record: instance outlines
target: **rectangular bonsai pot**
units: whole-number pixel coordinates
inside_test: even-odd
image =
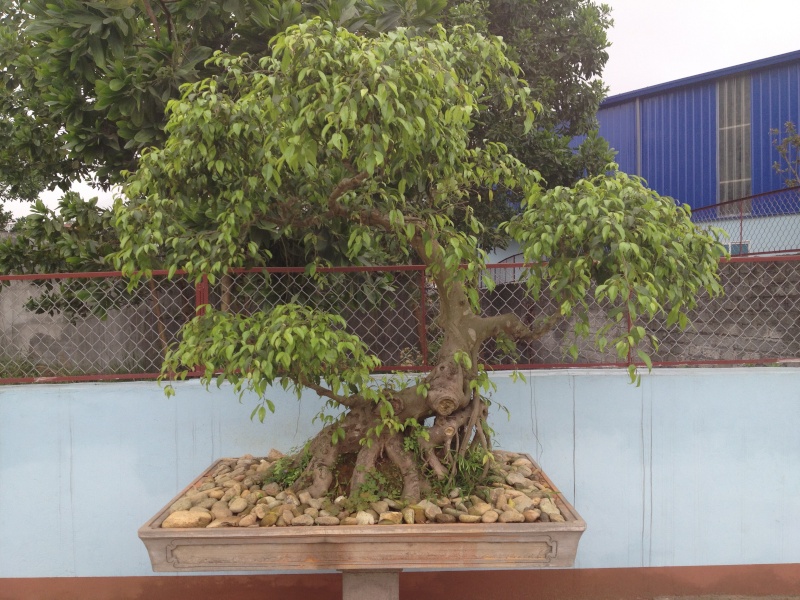
[[[571,505],[557,492],[555,501],[567,522],[448,524],[341,526],[163,529],[159,526],[169,514],[168,509],[203,477],[212,472],[220,461],[216,461],[138,530],[138,535],[147,548],[154,572],[209,571],[283,571],[306,570],[377,571],[411,569],[428,570],[529,569],[548,567],[573,566],[580,537],[587,525]],[[542,477],[554,491],[558,491],[542,472]]]

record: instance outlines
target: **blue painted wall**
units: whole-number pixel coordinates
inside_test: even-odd
[[[704,84],[676,90],[641,100],[642,138],[642,175],[653,189],[664,195],[670,196],[695,208],[715,204],[717,183],[716,162],[716,84]]]
[[[641,175],[661,194],[671,196],[696,208],[715,204],[717,197],[717,114],[716,85],[720,78],[736,75],[748,75],[751,79],[751,126],[752,194],[783,189],[783,179],[773,171],[773,164],[778,158],[769,133],[770,129],[782,129],[788,120],[800,125],[800,51],[788,54],[660,85],[608,98],[598,112],[600,132],[619,153],[616,157],[623,171]],[[792,207],[782,206],[761,214],[779,214],[793,211]],[[641,169],[637,168],[636,155],[637,134],[641,145]],[[635,125],[635,104],[640,101],[640,129]]]
[[[771,129],[784,130],[784,125],[788,120],[800,126],[800,64],[777,66],[751,75],[752,92],[751,96],[752,116],[752,189],[754,194],[780,189],[784,187],[783,178],[773,170],[773,165],[779,158],[772,144]]]
[[[556,371],[528,373],[526,383],[513,383],[503,374],[494,375],[498,388],[495,398],[511,410],[511,420],[501,413],[494,417],[500,447],[526,451],[536,458],[589,524],[575,565],[582,568],[777,563],[800,563],[800,435],[800,370],[775,368],[659,370],[644,376],[641,388],[628,385],[626,374],[616,371]],[[310,422],[320,402],[307,395],[301,401],[277,391],[278,410],[264,426],[247,420],[252,406],[246,399],[241,406],[229,389],[206,391],[195,381],[179,384],[177,397],[167,400],[155,383],[0,386],[0,577],[135,576],[151,574],[146,552],[135,533],[140,526],[216,458],[296,447],[315,431]]]
[[[639,170],[637,165],[636,146],[636,100],[626,103],[608,107],[598,112],[599,134],[607,140],[610,146],[618,152],[615,159],[622,171],[631,174],[638,174]]]

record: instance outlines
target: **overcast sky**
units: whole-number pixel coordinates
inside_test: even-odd
[[[797,27],[800,22],[800,0],[604,0],[612,9],[614,25],[609,34],[610,41],[609,58],[603,77],[612,95],[785,53],[800,49],[800,38],[797,34]]]
[[[608,35],[612,44],[603,78],[612,95],[800,49],[800,37],[796,33],[800,18],[800,0],[604,0],[611,7],[614,25]],[[28,204],[6,205],[18,216],[28,213]],[[61,193],[51,193],[44,198],[52,206]],[[110,194],[99,193],[105,204],[110,203]],[[83,186],[76,186],[85,195],[94,195]]]

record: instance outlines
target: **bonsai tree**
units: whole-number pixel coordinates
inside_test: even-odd
[[[691,223],[688,210],[646,188],[641,181],[618,172],[544,192],[539,175],[510,154],[504,145],[475,138],[472,129],[488,98],[502,97],[506,112],[534,127],[538,104],[518,76],[518,67],[506,58],[501,41],[477,35],[471,27],[438,28],[428,37],[415,37],[402,29],[368,39],[314,18],[274,37],[270,55],[253,62],[248,56],[214,55],[217,75],[184,87],[182,97],[169,103],[165,144],[144,151],[115,211],[121,246],[114,258],[135,283],[164,261],[169,269],[218,282],[237,266],[271,263],[261,239],[282,240],[307,248],[307,275],[313,279],[328,262],[318,251],[321,238],[353,264],[423,263],[436,292],[442,341],[432,369],[413,380],[381,380],[371,377],[380,362],[336,313],[294,303],[280,304],[248,315],[207,306],[183,328],[182,340],[166,357],[163,376],[182,378],[199,367],[205,383],[226,382],[248,399],[258,398],[253,415],[263,420],[273,408],[273,387],[317,393],[322,404],[339,409],[308,444],[296,486],[319,498],[331,490],[340,458],[351,456],[350,492],[356,492],[381,456],[400,469],[404,499],[417,500],[431,482],[446,482],[455,477],[467,451],[489,460],[488,379],[478,353],[486,340],[533,340],[566,321],[579,334],[592,334],[599,346],[613,345],[622,357],[648,337],[641,324],[661,312],[682,326],[699,292],[720,293],[716,269],[722,246]],[[502,227],[523,247],[528,266],[520,282],[534,298],[547,293],[558,308],[525,324],[515,314],[481,315],[478,290],[484,271],[484,254],[476,242],[483,227],[471,210],[486,189],[522,204],[522,212]],[[606,322],[598,327],[587,316],[591,297],[604,307]],[[469,232],[455,226],[451,215],[464,213]],[[620,334],[613,325],[626,319],[633,325]]]

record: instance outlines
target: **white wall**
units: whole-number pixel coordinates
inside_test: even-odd
[[[493,399],[510,408],[510,420],[501,411],[493,416],[499,447],[531,453],[589,524],[578,549],[577,568],[789,563],[800,561],[800,370],[785,368],[745,368],[741,369],[665,369],[644,375],[641,387],[631,386],[624,371],[547,371],[528,373],[526,383],[512,383],[504,373],[493,376],[499,387]],[[265,425],[248,421],[252,403],[239,404],[229,389],[205,391],[196,381],[179,384],[177,397],[167,400],[155,382],[0,386],[0,577],[133,576],[151,574],[146,551],[136,535],[137,529],[217,457],[267,453],[272,446],[286,451],[303,443],[315,430],[310,421],[320,404],[311,394],[301,400],[277,391],[278,411]]]
[[[729,237],[720,241],[727,243],[749,242],[749,253],[755,253],[794,250],[800,248],[800,215],[795,214],[747,218],[740,220],[734,217],[697,223],[703,227],[712,226],[724,230]]]
[[[521,253],[521,247],[517,242],[512,240],[507,247],[508,248],[503,249],[495,248],[488,253],[486,264],[493,264],[501,262],[501,261],[517,254]]]

